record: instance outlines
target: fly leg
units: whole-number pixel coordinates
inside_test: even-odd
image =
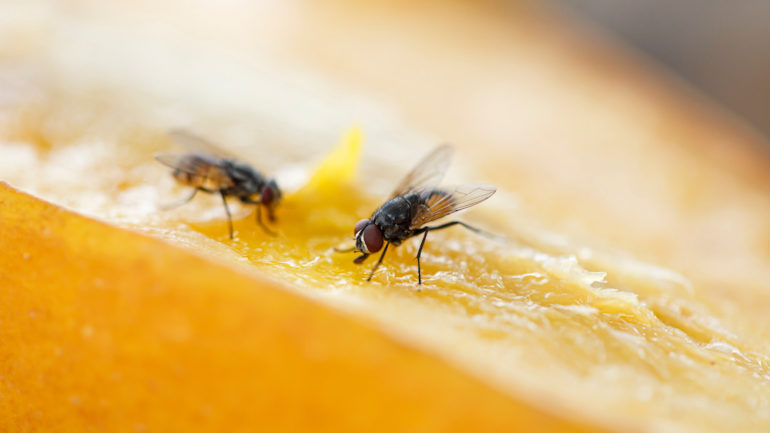
[[[454,225],[460,225],[465,228],[477,234],[485,237],[491,240],[494,240],[500,242],[508,242],[508,239],[504,236],[488,232],[472,226],[460,221],[453,221],[448,223],[440,225],[435,227],[429,228],[429,230],[436,230],[450,227]]]
[[[424,230],[424,234],[417,253],[416,260],[417,258],[418,272],[418,285],[421,285],[421,266],[420,261],[421,253],[427,237],[428,233],[432,228],[425,228]]]
[[[257,223],[268,235],[275,236],[277,235],[277,233],[273,231],[266,226],[262,220],[261,215],[261,208],[262,208],[261,204],[257,203],[256,214],[256,219]]]
[[[194,188],[192,192],[189,196],[182,200],[178,202],[171,203],[163,205],[162,206],[163,209],[170,209],[178,207],[187,203],[191,201],[195,196],[198,191],[198,188]]]
[[[256,221],[259,226],[268,234],[276,237],[277,233],[271,230],[266,226],[262,220],[261,215],[261,201],[257,200],[250,200],[242,199],[243,203],[252,204],[256,205]]]
[[[230,239],[232,240],[234,236],[233,235],[233,227],[231,213],[230,213],[228,205],[227,205],[225,192],[223,190],[219,190],[228,219],[228,223]]]
[[[480,229],[469,225],[463,222],[459,221],[452,221],[438,226],[432,227],[427,227],[427,230],[437,230],[447,228],[455,225],[459,225],[475,233],[490,239],[499,241],[503,241],[508,240],[503,236],[494,234]]]
[[[460,221],[452,221],[438,226],[425,228],[430,231],[431,230],[438,230],[450,227],[456,225],[460,225],[473,232],[479,234],[489,236],[494,236],[482,230],[472,226]]]
[[[352,246],[348,248],[339,248],[335,247],[333,248],[334,252],[341,253],[347,253],[352,252],[355,250],[355,246]]]
[[[192,193],[187,197],[180,201],[160,206],[163,210],[167,210],[175,208],[185,204],[189,202],[194,198],[198,191],[202,191],[204,192],[211,193],[216,192],[202,187],[198,187],[193,189]]]
[[[370,275],[367,280],[367,282],[371,281],[372,278],[375,272],[382,262],[385,254],[391,242],[387,242],[383,251],[377,262],[373,268],[372,269]]]
[[[425,233],[424,234],[421,242],[416,256],[418,267],[418,284],[422,285],[421,284],[421,270],[420,259],[423,248],[429,231],[439,230],[450,227],[455,225],[459,225],[464,227],[469,230],[475,233],[486,236],[492,237],[494,236],[475,227],[469,225],[460,221],[453,221],[438,226],[432,227],[425,227],[419,230],[415,234]]]

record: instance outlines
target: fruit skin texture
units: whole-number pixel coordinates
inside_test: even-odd
[[[588,430],[518,402],[430,356],[403,345],[353,319],[290,292],[277,283],[150,238],[76,215],[0,183],[0,285],[4,289],[0,304],[0,431],[213,431],[518,431],[575,432]]]

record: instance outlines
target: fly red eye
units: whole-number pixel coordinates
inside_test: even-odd
[[[274,198],[274,189],[268,186],[264,187],[261,193],[261,200],[262,204],[266,205],[270,205],[272,202]]]
[[[376,225],[372,224],[364,228],[363,236],[363,240],[369,253],[375,253],[381,249],[383,245],[383,236],[381,231]]]
[[[356,234],[362,230],[363,230],[366,225],[369,224],[369,219],[362,219],[355,225],[354,234]]]

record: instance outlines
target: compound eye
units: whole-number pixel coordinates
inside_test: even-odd
[[[275,193],[272,187],[268,186],[267,186],[262,189],[261,196],[261,200],[262,204],[266,205],[270,205],[274,199]]]
[[[362,230],[369,224],[369,219],[362,219],[355,225],[354,234],[354,235],[361,231]]]
[[[369,253],[375,253],[381,249],[383,245],[383,236],[381,231],[376,225],[372,224],[364,228],[363,236],[363,240],[367,249]]]

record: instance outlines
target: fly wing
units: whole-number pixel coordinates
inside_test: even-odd
[[[475,184],[469,184],[453,187],[444,187],[437,189],[427,189],[420,192],[427,206],[422,206],[413,220],[410,228],[415,229],[423,225],[451,214],[473,206],[480,203],[493,195],[496,191],[496,187],[491,185]]]
[[[206,178],[210,178],[214,172],[221,172],[220,164],[221,160],[219,158],[209,155],[198,155],[186,153],[159,153],[154,156],[161,164],[194,176],[198,176]]]
[[[428,189],[437,185],[443,177],[449,165],[454,150],[451,145],[445,144],[438,147],[422,159],[402,181],[394,191],[391,198],[410,192],[424,189]]]
[[[169,136],[176,142],[190,152],[206,154],[228,159],[235,159],[235,156],[225,151],[203,138],[184,130],[173,130],[169,132]]]

